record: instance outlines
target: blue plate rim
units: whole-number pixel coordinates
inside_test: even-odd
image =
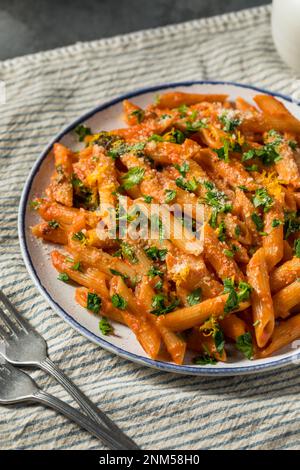
[[[270,362],[261,364],[255,364],[248,366],[230,368],[199,366],[177,365],[172,363],[153,360],[127,351],[112,344],[96,335],[82,325],[68,314],[52,297],[43,285],[37,274],[30,256],[26,241],[26,235],[25,218],[28,207],[28,198],[34,178],[40,167],[43,161],[51,150],[54,143],[59,141],[79,124],[87,120],[97,113],[123,101],[146,93],[163,90],[168,88],[187,87],[195,85],[226,85],[249,89],[262,93],[278,97],[295,104],[299,105],[300,101],[293,100],[290,96],[247,84],[230,81],[198,80],[200,81],[189,81],[164,83],[153,86],[145,87],[120,95],[115,98],[93,108],[74,120],[57,133],[41,153],[32,168],[26,180],[19,203],[18,220],[18,228],[20,247],[24,262],[30,276],[41,294],[56,312],[72,327],[95,344],[99,345],[110,352],[114,353],[121,357],[134,362],[140,365],[148,366],[166,372],[171,372],[186,375],[211,376],[227,376],[253,374],[261,371],[274,370],[283,366],[300,360],[300,353],[296,353],[288,357]]]

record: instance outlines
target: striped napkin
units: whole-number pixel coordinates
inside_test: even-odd
[[[62,321],[37,292],[25,269],[20,252],[17,231],[17,210],[21,191],[30,168],[49,139],[71,120],[98,104],[127,91],[144,86],[173,81],[209,79],[230,80],[253,84],[292,94],[295,78],[274,50],[270,30],[270,7],[261,7],[239,12],[87,43],[81,43],[65,48],[0,62],[0,79],[6,83],[6,105],[0,105],[0,163],[1,193],[0,244],[1,286],[48,342],[50,357],[59,363],[63,370],[144,449],[277,449],[300,448],[299,424],[300,418],[297,396],[300,390],[299,369],[294,366],[261,375],[223,378],[202,378],[174,375],[139,366],[118,357],[92,344]],[[0,449],[102,449],[101,444],[87,433],[57,414],[42,407],[0,407]],[[33,375],[44,389],[70,402],[66,393],[42,372],[34,371]]]

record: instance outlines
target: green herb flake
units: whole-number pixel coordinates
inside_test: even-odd
[[[59,273],[59,274],[57,278],[57,279],[66,283],[70,280],[70,279],[67,273]]]
[[[103,335],[107,335],[112,334],[114,333],[114,329],[112,325],[111,325],[106,317],[102,317],[100,321],[99,322],[99,329]]]
[[[152,298],[152,302],[151,304],[152,308],[151,313],[156,315],[157,316],[161,315],[166,314],[172,311],[180,304],[180,300],[176,298],[171,301],[167,306],[166,304],[167,298],[164,294],[160,293],[161,294],[157,294]]]
[[[113,306],[121,310],[125,310],[128,304],[126,300],[123,297],[116,293],[117,294],[113,294],[113,297],[112,295],[111,299]]]
[[[176,198],[176,190],[174,190],[166,189],[165,192],[166,196],[165,199],[165,203],[168,203],[172,201]]]
[[[138,262],[138,259],[132,246],[126,242],[122,242],[121,247],[121,253],[123,257],[123,258],[127,259],[130,263],[135,264],[139,263]]]
[[[143,168],[139,167],[132,167],[126,174],[122,176],[122,188],[126,190],[130,189],[136,185],[138,185],[143,180],[145,171]]]
[[[97,314],[100,311],[102,302],[101,298],[95,293],[89,292],[88,291],[87,302],[87,309]]]
[[[131,116],[137,117],[136,118],[138,123],[141,123],[143,121],[145,114],[144,110],[140,109],[138,109],[134,110],[131,114]]]
[[[196,365],[216,365],[217,363],[217,361],[214,356],[211,356],[207,353],[203,353],[202,355],[198,356],[193,359],[193,363]]]
[[[223,112],[221,116],[219,116],[219,119],[220,121],[223,125],[223,130],[226,132],[232,132],[240,125],[241,121],[239,118],[230,118],[226,112]]]
[[[273,219],[272,223],[272,227],[275,228],[281,225],[283,225],[284,222],[278,219]]]
[[[255,191],[255,194],[252,200],[254,205],[254,207],[262,207],[264,212],[268,212],[272,206],[273,204],[273,198],[270,196],[265,188],[260,188]]]
[[[190,306],[196,305],[197,304],[201,302],[202,298],[202,293],[201,288],[198,288],[194,290],[187,296],[187,301]]]
[[[72,240],[79,241],[82,243],[84,243],[86,241],[86,237],[84,233],[81,231],[79,231],[75,233],[72,236]]]
[[[237,349],[243,353],[249,360],[253,358],[253,348],[252,337],[250,332],[246,332],[238,337],[236,341],[236,345]]]
[[[233,258],[234,256],[234,255],[233,251],[226,249],[223,250],[223,251],[226,256],[230,258]]]
[[[55,229],[59,228],[59,224],[56,220],[52,219],[54,220],[50,220],[48,223],[48,226],[54,229]]]
[[[186,180],[182,177],[178,177],[180,178],[176,178],[175,182],[178,187],[185,190],[189,192],[192,192],[196,190],[198,186],[198,184],[195,178],[192,180]]]
[[[264,223],[262,217],[256,213],[252,213],[251,216],[251,218],[254,223],[258,232],[262,231],[264,227]]]
[[[86,125],[79,124],[75,129],[75,133],[77,134],[79,141],[79,142],[83,142],[86,136],[91,135],[91,130],[90,128],[85,126]]]
[[[146,248],[144,250],[147,256],[151,259],[155,261],[165,261],[168,250],[166,249],[159,249],[155,246],[150,246],[152,247]]]
[[[152,202],[153,198],[153,197],[148,195],[144,195],[143,197],[144,201],[145,202],[149,204]]]
[[[129,278],[129,276],[120,272],[117,270],[110,268],[110,271],[112,275],[119,276],[124,280]]]
[[[159,270],[157,267],[153,266],[151,266],[147,273],[147,274],[151,279],[155,277],[156,276],[160,276],[161,278],[164,274],[163,271]]]
[[[298,258],[300,258],[300,238],[299,238],[295,240],[294,243],[295,256]]]

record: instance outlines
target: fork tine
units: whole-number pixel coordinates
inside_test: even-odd
[[[0,288],[0,299],[9,311],[13,317],[20,327],[24,329],[27,332],[31,329],[28,324],[27,322],[20,314]]]
[[[11,333],[18,334],[19,329],[11,320],[1,307],[0,308],[0,317],[6,326],[10,331]]]
[[[4,341],[8,342],[6,341],[9,341],[9,334],[5,331],[1,325],[0,326],[0,339],[1,337]],[[1,362],[0,364],[1,366]]]

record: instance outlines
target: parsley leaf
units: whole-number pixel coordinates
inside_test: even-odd
[[[260,188],[255,191],[255,196],[254,194],[253,201],[254,207],[263,207],[263,212],[268,212],[272,206],[273,204],[273,198],[270,196],[265,188]]]
[[[114,269],[110,268],[111,275],[112,274],[118,276],[120,276],[123,280],[128,279],[129,276],[118,271]]]
[[[134,186],[140,183],[143,179],[145,171],[143,168],[139,167],[132,167],[126,174],[122,176],[122,188],[126,190],[130,189]]]
[[[294,243],[295,256],[298,258],[300,258],[300,238],[299,238],[295,240]]]
[[[216,349],[219,354],[222,354],[223,350],[224,350],[225,342],[223,331],[219,328],[218,328],[213,335],[214,340]]]
[[[252,221],[253,221],[256,226],[257,231],[262,231],[264,227],[264,223],[260,215],[256,214],[257,213],[252,213],[251,216]]]
[[[180,178],[176,178],[175,182],[178,187],[187,191],[192,192],[196,190],[198,186],[197,182],[196,182],[195,178],[192,180],[186,180],[182,177],[178,177]]]
[[[239,118],[229,118],[228,113],[224,112],[219,118],[220,121],[223,125],[223,130],[226,132],[233,132],[236,128],[236,127],[240,125],[241,121]]]
[[[106,317],[102,317],[102,318],[99,323],[99,329],[103,335],[108,335],[114,332],[114,329],[107,319]]]
[[[147,256],[151,259],[155,261],[165,261],[166,255],[168,250],[166,249],[159,249],[155,246],[150,246],[152,247],[146,248],[144,250]]]
[[[176,198],[176,190],[174,190],[166,189],[165,191],[166,195],[165,199],[165,203],[168,203],[172,201]]]
[[[148,204],[152,202],[153,198],[154,197],[147,195],[145,195],[143,196],[144,202],[148,203]]]
[[[121,252],[122,256],[133,264],[137,264],[138,263],[138,259],[132,246],[129,244],[125,242],[122,242],[121,247]]]
[[[189,163],[185,161],[180,165],[176,164],[173,166],[178,170],[181,175],[181,176],[186,177],[186,175],[190,169]]]
[[[79,231],[77,232],[72,235],[72,239],[76,241],[81,241],[79,242],[84,243],[86,239],[86,238],[85,234],[81,231]]]
[[[95,313],[99,313],[101,307],[102,301],[100,297],[95,293],[88,292],[87,301],[87,309]]]
[[[253,348],[252,337],[250,332],[246,332],[238,337],[236,341],[236,345],[237,349],[243,353],[248,359],[252,359],[253,357]]]
[[[213,365],[217,364],[217,361],[214,356],[210,356],[209,353],[205,352],[200,356],[198,356],[193,359],[193,363],[197,365],[209,365],[207,364]]]
[[[214,184],[214,183],[208,181],[203,183],[207,191],[205,195],[204,202],[213,208],[211,218],[209,222],[212,227],[216,229],[217,218],[218,213],[226,213],[232,210],[232,205],[228,201],[227,197],[224,192],[218,190]]]
[[[300,218],[296,212],[287,212],[287,210],[284,214],[284,231],[285,237],[283,238],[287,239],[290,235],[299,231],[300,231]]]
[[[275,218],[276,219],[273,219],[272,223],[272,227],[275,228],[283,224],[283,221],[280,220]]]
[[[59,223],[55,220],[51,220],[48,222],[48,226],[54,229],[60,228],[59,227]]]
[[[172,300],[172,302],[167,305],[166,306],[167,297],[163,294],[161,293],[156,295],[152,298],[152,302],[151,304],[152,308],[151,313],[152,313],[158,316],[164,314],[166,314],[172,311],[179,305],[180,301],[181,300],[177,299]]]
[[[147,275],[151,278],[153,278],[158,275],[158,276],[162,276],[164,275],[163,271],[159,270],[157,267],[153,266],[151,266],[147,273]]]
[[[190,306],[195,305],[201,302],[202,298],[202,293],[201,288],[198,288],[193,291],[187,296],[187,301]]]
[[[144,110],[140,109],[137,109],[135,110],[130,114],[135,117],[136,117],[138,123],[141,123],[143,121],[145,114]]]
[[[85,126],[85,125],[80,124],[75,128],[75,132],[77,135],[80,142],[83,142],[86,136],[91,135],[91,130],[90,128]]]
[[[68,282],[70,279],[67,273],[59,273],[58,277],[57,279],[62,281],[64,282]]]
[[[112,295],[111,299],[113,306],[121,310],[125,310],[128,304],[128,303],[123,297],[116,293],[117,294],[113,294],[113,297]]]

